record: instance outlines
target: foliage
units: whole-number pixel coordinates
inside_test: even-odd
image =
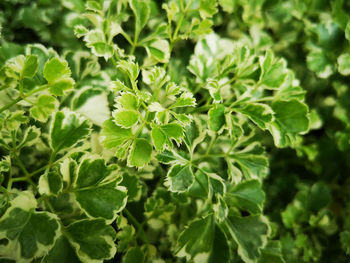
[[[0,261],[9,262],[271,262],[283,263],[308,262],[348,262],[350,251],[350,196],[347,190],[350,184],[345,172],[349,169],[350,130],[348,77],[350,73],[350,4],[342,0],[273,1],[221,0],[60,0],[5,0],[0,3],[0,243]]]

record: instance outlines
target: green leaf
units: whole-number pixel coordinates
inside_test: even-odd
[[[263,190],[262,190],[260,182],[257,180],[251,180],[249,181],[245,181],[238,184],[233,187],[228,191],[226,195],[231,205],[235,206],[243,210],[249,211],[250,213],[255,214],[261,213],[263,208],[263,204],[265,199],[265,195]]]
[[[130,128],[135,125],[138,121],[139,117],[139,112],[138,112],[134,110],[116,110],[113,114],[114,119],[115,123],[123,128]]]
[[[165,150],[161,153],[157,154],[157,156],[156,157],[159,162],[165,164],[175,163],[177,161],[178,157],[174,152],[174,151]]]
[[[350,21],[348,21],[345,29],[345,35],[346,39],[350,41]]]
[[[286,67],[285,63],[286,62],[281,59],[276,59],[273,54],[269,49],[266,53],[265,57],[260,57],[260,61],[259,59],[261,69],[261,73],[260,77],[259,82],[260,83],[266,87],[264,88],[271,89],[276,89],[280,87],[284,81],[286,77],[286,70],[285,72]]]
[[[28,191],[23,191],[10,202],[10,206],[3,215],[0,220],[0,240],[7,242],[1,244],[1,255],[6,258],[16,260],[16,262],[30,261],[36,258],[44,256],[53,246],[57,238],[60,227],[57,216],[47,212],[36,212],[35,209],[37,204],[33,194]]]
[[[91,48],[92,53],[99,57],[104,57],[106,61],[113,56],[114,51],[112,46],[110,45],[106,42],[106,38],[104,32],[100,29],[89,30],[85,35],[84,38],[87,47]],[[80,30],[76,32],[80,35],[86,32],[81,32],[81,27]]]
[[[194,181],[189,190],[189,194],[193,196],[205,198],[209,198],[215,194],[222,195],[226,192],[226,187],[224,181],[221,177],[214,173],[206,171],[205,169],[199,169],[196,171],[195,178],[196,180]]]
[[[253,216],[243,217],[233,215],[229,216],[228,220],[224,221],[221,226],[227,237],[234,240],[238,247],[238,253],[242,260],[246,263],[252,263],[257,262],[260,256],[260,249],[264,247],[267,243],[267,238],[270,233],[270,228],[268,222],[266,218],[262,216]]]
[[[151,135],[153,143],[154,146],[156,150],[161,151],[163,151],[166,144],[167,137],[166,136],[160,127],[156,126],[153,126],[152,128]]]
[[[218,106],[216,103],[215,107],[211,108],[208,113],[209,119],[209,128],[213,131],[217,132],[221,130],[221,129],[225,124],[225,108],[224,106],[220,104]]]
[[[148,54],[150,60],[153,61],[162,63],[166,63],[169,61],[170,55],[170,49],[169,42],[166,40],[162,39],[158,39],[149,43],[145,46],[147,54]]]
[[[296,140],[298,134],[304,133],[308,131],[309,127],[308,109],[307,105],[297,100],[294,99],[289,101],[277,101],[273,102],[271,106],[275,114],[275,120],[268,128],[274,139],[275,145],[279,147],[293,146]]]
[[[101,217],[105,219],[109,222],[112,222],[116,217],[118,212],[119,212],[125,207],[127,199],[126,189],[123,187],[118,185],[118,180],[115,178],[109,178],[111,171],[106,166],[104,160],[93,156],[92,157],[88,156],[83,159],[78,168],[77,177],[75,182],[73,185],[73,192],[77,201],[81,207],[89,216],[97,218]]]
[[[61,190],[62,192],[63,184],[63,180],[60,174],[52,171],[53,172],[46,173],[41,176],[39,180],[38,188],[41,195],[45,194],[48,195],[57,195]]]
[[[92,0],[88,0],[90,1],[87,1],[85,5],[86,9],[87,10],[88,10],[98,13],[102,14],[103,9],[100,3],[96,1]]]
[[[273,112],[271,108],[268,105],[259,103],[247,103],[242,106],[243,107],[237,108],[233,108],[233,111],[234,110],[241,113],[245,115],[249,118],[255,123],[262,129],[266,129],[267,128],[266,124],[270,123],[273,119]]]
[[[194,107],[196,104],[195,98],[194,98],[192,93],[188,92],[183,92],[180,97],[175,100],[177,101],[168,108],[171,109],[181,107]]]
[[[116,100],[117,105],[120,105],[121,108],[128,110],[137,110],[139,105],[137,97],[133,94],[128,92],[124,92],[120,95],[122,96],[117,97]]]
[[[103,123],[102,129],[103,143],[103,145],[108,149],[115,148],[121,145],[132,137],[132,134],[131,129],[125,129],[116,125],[112,120],[108,120]]]
[[[346,76],[350,75],[350,53],[345,53],[339,56],[337,61],[338,63],[338,67],[339,73],[345,76]]]
[[[219,4],[225,12],[232,13],[235,9],[238,3],[238,1],[236,0],[218,0]]]
[[[27,55],[24,62],[24,66],[22,72],[22,76],[25,77],[30,78],[34,76],[38,68],[38,57],[35,55]]]
[[[131,166],[135,166],[140,168],[147,164],[151,159],[152,147],[148,141],[144,139],[140,138],[139,138],[134,141],[134,142],[128,158],[128,165]]]
[[[132,263],[136,262],[143,263],[144,261],[145,256],[143,252],[140,247],[132,247],[129,249],[128,250],[123,258],[123,263]]]
[[[61,236],[61,237],[57,239],[54,246],[44,258],[42,262],[48,263],[65,262],[75,263],[79,263],[81,262],[77,255],[73,246],[72,245],[65,236]]]
[[[22,140],[19,140],[17,147],[17,149],[20,149],[24,147],[25,146],[29,147],[33,145],[38,142],[41,133],[40,129],[33,126],[29,126],[25,131],[21,139]]]
[[[56,110],[58,106],[58,102],[53,96],[47,95],[40,95],[36,103],[30,110],[30,112],[33,118],[42,122],[46,122],[48,118],[49,115]]]
[[[200,121],[196,119],[194,119],[190,124],[185,127],[184,137],[184,141],[187,146],[192,153],[198,144],[204,140],[206,133],[206,131],[205,131],[200,123]]]
[[[218,11],[217,8],[217,3],[216,1],[208,0],[200,0],[200,5],[199,9],[200,15],[202,18],[212,17]]]
[[[83,262],[101,263],[105,260],[113,258],[116,252],[116,247],[114,241],[116,238],[116,234],[112,226],[106,224],[105,220],[101,219],[85,219],[76,221],[68,226],[66,230],[68,234],[67,237],[70,243],[74,248],[80,260]]]
[[[261,256],[258,262],[261,263],[285,263],[285,261],[283,258],[282,253],[282,249],[280,241],[269,241],[267,245],[261,250]]]
[[[214,239],[215,229],[215,219],[213,215],[207,215],[209,216],[192,221],[188,227],[181,233],[178,239],[177,246],[178,248],[176,254],[179,257],[186,257],[187,261],[194,258],[199,254],[203,254],[208,258],[212,249]]]
[[[7,61],[7,67],[18,74],[19,75],[15,75],[11,74],[15,79],[31,78],[35,75],[38,69],[38,56],[36,55],[28,55],[26,56],[20,55],[18,56],[13,58]]]
[[[344,231],[340,233],[340,239],[342,247],[346,254],[349,255],[350,253],[350,231]]]
[[[241,171],[243,176],[248,179],[256,179],[260,180],[265,177],[268,173],[268,167],[269,163],[267,158],[262,147],[257,143],[253,143],[244,149],[240,151],[234,153],[229,156],[231,158],[226,158],[228,166],[230,173],[229,173],[235,181],[240,181],[241,174],[235,174],[235,169],[231,166],[236,163],[239,167]]]
[[[334,73],[334,68],[331,61],[330,61],[322,51],[314,51],[310,53],[309,53],[307,57],[307,65],[310,70],[316,72],[317,76],[321,78],[327,78]]]
[[[48,82],[49,87],[49,91],[54,95],[58,96],[62,96],[66,90],[73,88],[74,82],[74,80],[70,77],[71,73],[71,72],[66,61],[57,58],[53,58],[46,62],[43,70],[43,74],[45,78]]]
[[[169,123],[171,124],[162,125],[161,128],[164,133],[167,137],[169,139],[174,139],[177,143],[181,143],[180,142],[184,135],[183,134],[183,129],[181,125],[176,123]]]
[[[132,10],[135,16],[136,24],[135,34],[138,35],[146,24],[149,18],[150,14],[150,7],[148,1],[142,0],[129,0],[129,3]]]
[[[323,182],[319,182],[315,183],[311,188],[309,196],[306,204],[308,208],[312,211],[316,212],[326,207],[330,202],[332,198],[331,192],[328,185]]]
[[[123,179],[120,185],[125,187],[127,189],[128,201],[129,202],[133,201],[137,201],[141,198],[142,190],[142,185],[140,182],[139,176],[137,175],[133,175],[126,173],[123,174]]]
[[[53,117],[50,132],[51,143],[51,147],[56,153],[66,148],[72,147],[88,136],[90,132],[90,126],[87,120],[83,118],[72,112],[66,111],[58,111]]]
[[[174,164],[168,171],[165,183],[163,184],[168,187],[170,191],[179,193],[187,191],[193,183],[194,181],[194,176],[191,167],[188,165]]]
[[[119,68],[128,74],[128,76],[132,82],[135,82],[138,77],[140,69],[139,68],[138,64],[133,62],[134,61],[128,60],[119,60],[117,66]]]
[[[214,263],[219,262],[226,263],[230,262],[231,259],[232,261],[233,256],[230,250],[229,251],[228,241],[225,236],[221,230],[218,226],[215,226],[215,233],[213,243],[213,245],[209,261],[209,263]]]

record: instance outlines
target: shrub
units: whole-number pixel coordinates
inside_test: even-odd
[[[349,168],[349,103],[348,76],[350,72],[350,3],[342,0],[275,1],[217,0],[172,0],[166,1],[144,0],[56,0],[50,1],[4,0],[0,5],[0,154],[0,260],[6,262],[161,262],[328,262],[330,257],[335,262],[345,262],[350,251],[349,198],[347,172]]]

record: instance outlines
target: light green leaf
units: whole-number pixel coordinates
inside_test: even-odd
[[[148,141],[144,139],[140,138],[139,138],[134,141],[134,142],[128,158],[128,165],[131,166],[142,167],[148,163],[151,159],[152,147]]]
[[[53,95],[62,96],[66,90],[73,88],[74,82],[74,80],[69,76],[71,76],[71,72],[66,61],[63,60],[58,58],[53,58],[46,62],[43,70],[43,74],[45,78],[48,82],[49,88],[49,90]]]
[[[4,241],[0,247],[1,255],[6,258],[15,260],[17,262],[30,262],[35,258],[44,256],[53,246],[57,238],[60,227],[57,216],[47,212],[36,212],[35,209],[37,204],[33,194],[27,191],[23,191],[10,202],[10,206],[3,215],[0,220],[0,239]]]
[[[138,121],[139,117],[139,112],[134,110],[117,110],[113,112],[113,115],[115,123],[123,128],[130,128],[135,125]]]
[[[212,0],[200,0],[200,5],[199,9],[200,15],[202,18],[212,17],[218,11],[217,8],[217,2]]]
[[[135,16],[136,24],[136,35],[138,35],[146,24],[149,18],[150,14],[150,7],[148,1],[142,0],[129,0],[129,3],[132,10]]]
[[[166,144],[167,137],[164,133],[161,128],[157,126],[153,126],[152,128],[151,135],[154,147],[159,151],[163,151]]]
[[[224,106],[220,104],[218,106],[216,103],[215,107],[211,108],[208,113],[209,119],[209,128],[213,131],[217,132],[221,130],[221,129],[225,124],[225,108]]]
[[[350,75],[350,53],[345,53],[339,56],[337,61],[338,63],[338,67],[339,73],[345,76],[346,76]]]
[[[38,68],[38,57],[35,55],[27,55],[24,62],[24,66],[22,72],[22,76],[25,77],[30,78],[34,76]]]
[[[209,19],[200,20],[196,18],[192,19],[192,33],[193,33],[197,36],[201,36],[209,34],[212,32],[213,21]]]
[[[270,234],[270,229],[268,221],[264,216],[251,216],[243,217],[232,215],[228,217],[228,219],[221,224],[222,228],[228,238],[232,238],[236,243],[238,247],[238,253],[242,259],[246,263],[252,263],[257,262],[260,256],[260,249],[264,247],[267,243],[267,238]]]
[[[271,106],[275,114],[275,120],[268,128],[274,139],[275,145],[278,147],[294,146],[298,133],[299,135],[308,131],[309,127],[308,109],[307,105],[297,100],[294,99],[289,101],[277,101],[273,102]]]
[[[346,39],[350,41],[350,21],[348,21],[345,29],[345,35]]]
[[[243,210],[249,211],[250,213],[257,214],[262,212],[264,200],[265,200],[265,195],[260,183],[258,180],[251,180],[249,181],[244,181],[238,184],[233,187],[227,192],[226,196],[229,201],[231,205],[235,206]]]
[[[76,25],[74,28],[74,34],[79,38],[86,35],[89,31],[87,28],[82,25]]]
[[[88,0],[90,1],[87,1],[85,5],[86,9],[87,10],[95,12],[101,14],[103,14],[103,8],[100,3],[100,2],[92,0]]]
[[[112,120],[109,120],[105,121],[102,127],[103,145],[108,149],[114,148],[119,146],[121,145],[132,137],[132,134],[131,129],[125,129],[116,125]]]
[[[97,157],[88,156],[81,162],[78,168],[77,178],[73,186],[73,192],[82,209],[90,216],[96,218],[101,217],[105,219],[109,222],[112,222],[116,217],[118,212],[119,212],[126,206],[127,196],[125,187],[119,186],[116,177],[112,178],[109,178],[111,171],[107,168],[103,159],[97,159]]]
[[[12,71],[18,73],[17,75],[6,72],[16,79],[31,78],[35,75],[38,69],[38,56],[36,55],[28,55],[26,56],[20,55],[18,56],[13,58],[7,61],[6,65]]]
[[[101,263],[105,260],[113,258],[116,252],[116,247],[114,241],[116,238],[116,234],[112,226],[106,224],[105,220],[101,219],[84,219],[82,220],[76,221],[68,226],[66,229],[67,233],[68,233],[67,238],[72,246],[73,246],[78,256],[82,262]]]
[[[310,53],[309,53],[307,57],[307,65],[310,70],[315,72],[319,78],[327,78],[334,73],[334,67],[332,63],[325,54],[321,51],[314,51]]]
[[[195,98],[194,98],[192,93],[188,92],[183,92],[180,97],[175,100],[177,101],[168,108],[171,109],[179,107],[194,107],[196,104]]]
[[[176,123],[170,123],[168,124],[162,125],[160,126],[162,130],[166,136],[168,140],[167,144],[168,143],[169,144],[170,139],[173,139],[179,144],[184,135],[183,134],[183,129],[181,125]]]
[[[220,6],[222,7],[225,12],[232,13],[235,9],[238,3],[238,1],[236,0],[220,0],[218,1]]]
[[[17,110],[17,111],[12,112],[7,116],[5,121],[6,123],[7,128],[11,130],[17,130],[22,124],[26,124],[29,120],[29,117],[25,115],[25,111],[21,110]]]
[[[83,118],[72,112],[66,111],[59,111],[54,114],[51,126],[50,133],[51,143],[51,147],[56,153],[66,148],[72,147],[85,138],[89,135],[90,131],[90,126],[88,121]]]
[[[174,164],[168,171],[166,179],[164,185],[168,187],[170,191],[179,193],[187,191],[190,188],[194,181],[194,176],[191,167],[188,165]]]
[[[128,92],[123,92],[121,95],[116,98],[117,107],[119,107],[128,110],[137,110],[139,105],[137,97],[133,94]]]
[[[249,118],[255,123],[262,129],[266,129],[267,128],[266,124],[270,123],[273,119],[273,112],[271,108],[268,105],[259,103],[247,103],[240,107],[236,107],[232,109],[245,115]]]
[[[132,82],[135,82],[138,77],[139,73],[139,68],[138,64],[133,62],[134,61],[128,60],[119,60],[117,66],[119,68],[128,74],[129,77]]]
[[[284,81],[286,77],[286,64],[284,60],[280,59],[276,59],[273,54],[269,49],[266,53],[265,57],[260,57],[260,61],[259,59],[261,69],[261,73],[259,81],[260,84],[264,85],[265,88],[270,89],[276,89],[280,87]]]
[[[30,112],[33,118],[42,122],[46,122],[48,118],[49,115],[56,110],[58,106],[58,102],[53,96],[47,95],[41,95],[37,100],[36,104],[30,109]]]
[[[100,29],[89,30],[85,35],[84,38],[87,47],[91,48],[92,53],[99,57],[104,57],[106,61],[107,60],[113,56],[114,51],[112,46],[107,43],[104,32]],[[85,33],[80,31],[77,33]]]
[[[162,39],[158,39],[149,43],[145,46],[147,54],[148,54],[150,60],[153,61],[162,63],[166,63],[169,61],[170,55],[170,51],[169,42],[166,40]]]

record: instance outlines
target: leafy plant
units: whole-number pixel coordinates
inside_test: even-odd
[[[0,49],[0,151],[0,259],[8,262],[323,262],[330,257],[337,258],[337,262],[345,262],[350,249],[349,203],[346,187],[350,183],[342,175],[348,166],[349,134],[347,77],[350,73],[349,52],[350,21],[346,11],[350,9],[345,0],[274,1],[178,0],[161,1],[147,0],[115,0],[5,1],[2,6]],[[328,165],[330,157],[334,164]]]

